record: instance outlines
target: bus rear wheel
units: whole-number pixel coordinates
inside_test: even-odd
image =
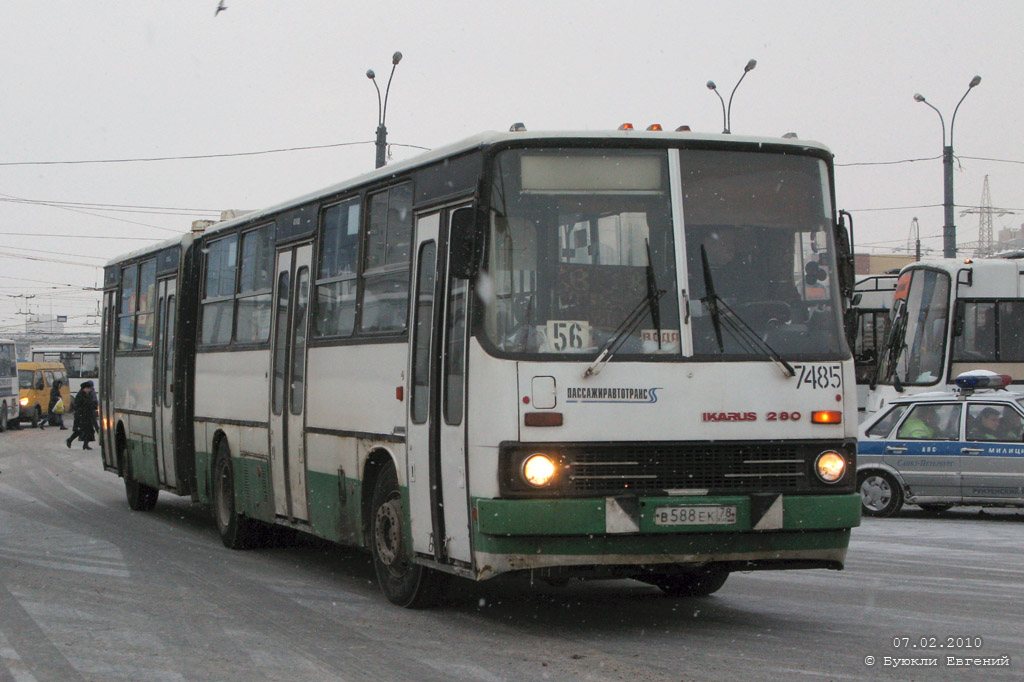
[[[7,404],[3,403],[0,407],[0,432],[4,432],[8,430],[8,423]]]
[[[692,571],[684,571],[643,576],[639,578],[642,582],[654,585],[663,591],[666,595],[676,597],[694,597],[707,596],[717,591],[725,584],[730,572],[726,567],[714,565],[705,567]]]
[[[260,532],[259,522],[236,512],[234,477],[230,454],[226,441],[222,440],[218,446],[213,469],[213,509],[216,525],[224,545],[231,549],[247,549],[255,546]]]
[[[394,466],[389,463],[378,477],[373,495],[370,541],[375,570],[381,589],[390,602],[406,608],[425,608],[436,604],[441,595],[447,577],[444,573],[413,563],[411,548],[404,521],[405,515]]]
[[[37,405],[32,413],[31,420],[31,425],[34,429],[39,426],[41,419],[41,408]]]

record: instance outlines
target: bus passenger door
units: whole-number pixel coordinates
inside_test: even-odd
[[[117,463],[113,434],[114,378],[115,352],[117,340],[117,293],[113,289],[104,292],[103,319],[101,343],[103,361],[100,365],[98,398],[100,402],[100,438],[104,467],[111,470],[116,469]],[[71,414],[73,406],[67,405],[66,414]]]
[[[173,386],[173,374],[175,329],[176,279],[158,281],[157,312],[156,328],[157,332],[153,386],[154,390],[153,400],[155,427],[155,438],[158,458],[157,467],[159,482],[173,489],[177,489],[177,476],[174,453]]]
[[[279,251],[274,293],[276,303],[271,364],[270,411],[269,422],[275,513],[295,520],[308,520],[307,485],[304,433],[306,342],[307,336],[312,245],[307,244]]]
[[[442,219],[447,220],[450,212],[444,211],[417,216],[415,262],[408,386],[407,444],[409,497],[414,551],[433,555],[439,561],[470,561],[469,521],[462,411],[462,381],[459,375],[465,346],[465,281],[449,295],[446,278],[446,261],[440,239]],[[453,367],[449,358],[458,359]]]

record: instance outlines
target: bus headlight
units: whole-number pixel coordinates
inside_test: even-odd
[[[27,397],[21,397],[19,401],[20,405],[23,407],[27,406],[29,403],[29,398]]]
[[[846,460],[839,452],[829,450],[821,453],[817,458],[815,464],[815,472],[820,479],[826,483],[834,483],[843,478],[846,468]]]
[[[523,463],[522,468],[522,475],[524,480],[530,485],[538,488],[546,486],[552,481],[555,475],[555,465],[553,460],[548,455],[537,453],[527,457]]]

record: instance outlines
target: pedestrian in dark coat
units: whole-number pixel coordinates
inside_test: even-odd
[[[58,402],[62,401],[61,390],[63,383],[61,380],[55,380],[51,389],[47,419],[40,423],[40,428],[42,428],[48,423],[52,426],[59,426],[61,430],[67,430],[63,422],[63,409],[60,413],[54,411]]]
[[[93,390],[93,381],[86,381],[81,385],[80,389],[73,402],[74,421],[72,434],[66,441],[67,447],[71,448],[71,443],[77,438],[83,441],[83,450],[91,450],[89,443],[95,440],[95,435],[98,403]]]

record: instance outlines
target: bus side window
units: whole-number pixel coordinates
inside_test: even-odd
[[[407,183],[380,192],[371,196],[369,200],[369,217],[366,242],[360,330],[370,332],[401,331],[405,329],[408,313],[410,246],[412,231],[412,196],[411,185]]]
[[[1024,301],[1014,300],[1016,301],[1003,301],[998,304],[998,316],[999,358],[1001,362],[1024,362]]]
[[[958,318],[962,315],[962,333],[954,337],[953,356],[953,361],[996,361],[995,310],[995,303],[988,303],[969,301],[965,301],[960,304],[958,311]]]
[[[201,330],[201,344],[224,345],[230,343],[232,335],[234,304],[233,296],[235,288],[238,235],[231,235],[209,243],[206,254],[204,299],[202,303]]]
[[[315,336],[350,336],[354,330],[357,292],[357,276],[359,257],[360,198],[355,198],[326,208],[322,217],[322,232],[319,273],[316,283],[314,332]]]

